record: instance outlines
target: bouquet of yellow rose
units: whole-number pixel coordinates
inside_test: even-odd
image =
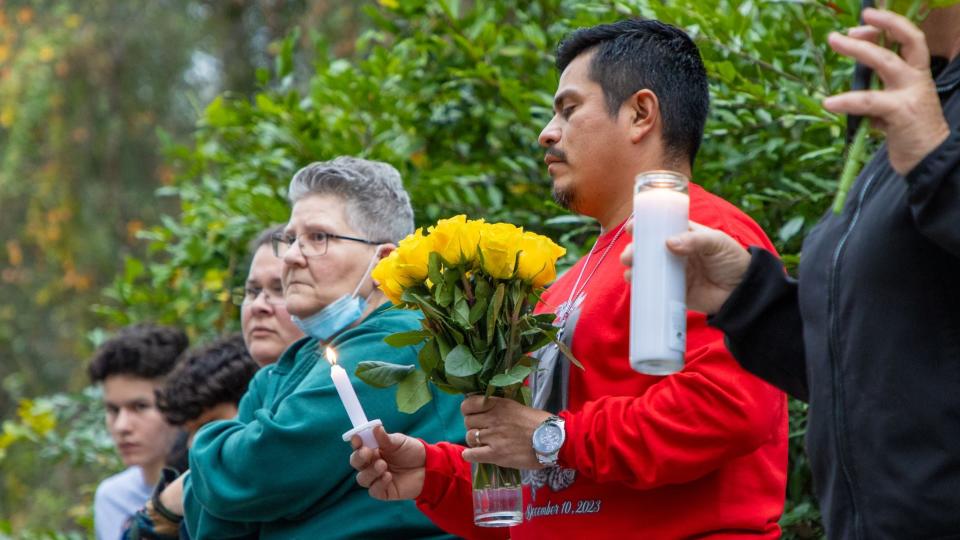
[[[396,249],[379,263],[372,275],[388,298],[400,308],[420,309],[424,316],[421,330],[393,334],[385,340],[396,347],[424,344],[419,353],[419,368],[372,361],[359,363],[356,376],[377,388],[398,385],[396,399],[400,411],[413,413],[431,400],[429,382],[446,393],[496,395],[530,405],[530,389],[523,384],[535,367],[535,360],[527,354],[553,342],[579,367],[568,347],[558,340],[553,313],[535,315],[531,312],[545,285],[556,278],[556,262],[566,251],[547,238],[506,223],[488,223],[461,215],[439,221],[424,235],[421,229],[401,241]],[[521,471],[488,464],[475,464],[473,476],[474,522],[483,526],[510,526],[522,521]]]
[[[527,354],[553,341],[572,359],[569,349],[556,338],[558,329],[553,326],[554,314],[532,315],[532,309],[544,287],[556,278],[556,262],[566,251],[546,237],[506,223],[488,223],[459,215],[449,219],[442,219],[424,234],[421,228],[400,242],[397,249],[379,263],[371,274],[381,289],[397,307],[422,310],[422,330],[394,334],[385,340],[396,348],[424,343],[419,353],[419,368],[374,361],[360,363],[355,375],[369,384],[379,387],[398,385],[397,402],[399,410],[411,414],[431,400],[428,381],[444,392],[459,394],[480,393],[510,398],[529,404],[529,389],[522,384],[534,367],[534,359]]]

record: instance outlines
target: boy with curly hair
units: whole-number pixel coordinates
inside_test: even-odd
[[[127,469],[102,481],[96,491],[94,502],[94,521],[97,540],[114,540],[120,537],[121,528],[126,520],[146,502],[159,479],[166,459],[180,430],[166,422],[156,405],[155,393],[188,345],[188,338],[181,329],[150,324],[140,324],[123,328],[99,348],[88,367],[89,375],[93,383],[102,385],[107,428]]]
[[[198,429],[210,421],[228,419],[236,416],[238,404],[259,366],[251,357],[240,334],[234,334],[189,351],[168,376],[164,385],[156,390],[157,407],[170,425],[182,427],[188,433],[188,444]],[[134,517],[123,538],[130,540],[141,539],[173,539],[186,537],[186,531],[180,527],[181,517],[167,510],[160,502],[158,495],[168,483],[177,478],[179,472],[168,468],[163,471],[163,478],[155,490],[155,494]]]

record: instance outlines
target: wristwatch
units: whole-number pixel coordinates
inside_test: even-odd
[[[565,423],[563,419],[557,416],[551,416],[542,422],[534,431],[532,437],[532,445],[538,461],[541,465],[550,466],[556,465],[560,450],[565,441]]]

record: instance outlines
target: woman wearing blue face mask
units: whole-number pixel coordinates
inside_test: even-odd
[[[307,336],[291,346],[276,363],[259,371],[241,402],[237,419],[211,423],[197,432],[190,454],[191,472],[184,485],[183,505],[188,529],[193,538],[249,537],[272,538],[446,538],[412,504],[401,506],[376,501],[355,486],[349,462],[350,447],[340,436],[352,427],[333,384],[324,354],[328,347],[335,348],[339,364],[352,374],[360,360],[377,360],[412,365],[416,363],[416,347],[392,348],[382,340],[389,334],[421,328],[415,312],[388,309],[390,304],[369,277],[374,265],[393,250],[397,242],[413,230],[413,212],[397,170],[383,163],[343,157],[327,162],[310,164],[295,175],[288,190],[293,207],[288,225],[273,240],[274,253],[283,261],[282,281],[286,308]],[[463,439],[457,398],[435,393],[433,402],[412,416],[397,412],[394,390],[373,389],[354,378],[353,385],[369,418],[380,418],[391,431],[407,431],[429,440]]]

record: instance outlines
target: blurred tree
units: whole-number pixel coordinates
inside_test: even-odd
[[[126,256],[143,254],[136,233],[165,215],[177,213],[176,203],[152,203],[154,190],[173,181],[173,170],[164,163],[161,148],[171,140],[182,140],[194,127],[198,110],[218,93],[228,90],[241,97],[254,91],[256,69],[267,69],[272,61],[271,44],[296,26],[312,24],[338,42],[353,43],[363,16],[351,3],[266,0],[229,1],[141,0],[72,2],[67,0],[0,1],[0,266],[0,407],[0,418],[8,418],[0,438],[0,484],[0,535],[6,522],[15,529],[36,525],[58,528],[88,513],[86,506],[68,515],[62,510],[79,502],[80,488],[116,465],[111,452],[76,468],[61,467],[52,475],[49,468],[64,452],[35,452],[29,443],[44,445],[67,441],[73,420],[65,416],[50,434],[21,429],[30,418],[20,399],[67,389],[79,390],[87,384],[84,360],[104,335],[90,306],[101,300],[101,289],[114,278]]]

